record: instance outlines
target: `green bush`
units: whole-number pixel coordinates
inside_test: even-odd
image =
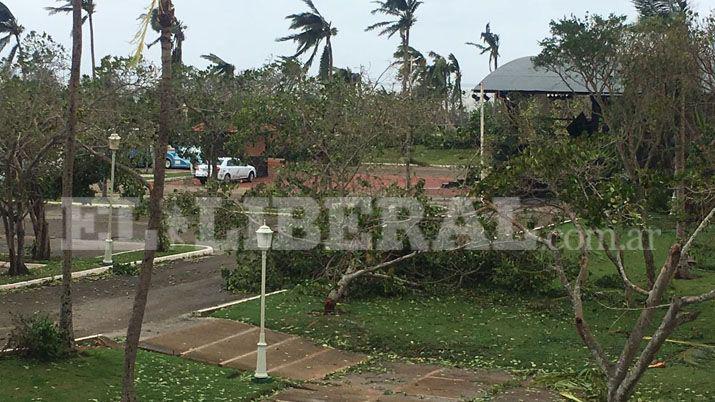
[[[439,130],[425,136],[418,142],[427,147],[433,149],[471,149],[478,145],[478,137],[472,131],[459,128],[454,129],[446,128],[448,129]]]
[[[550,254],[542,251],[460,251],[425,253],[391,267],[381,273],[401,279],[362,277],[351,285],[350,297],[391,296],[404,293],[415,287],[407,286],[402,279],[419,285],[420,290],[437,290],[445,287],[471,289],[486,287],[524,293],[544,293],[553,290],[556,277],[552,267],[553,260]],[[309,251],[270,251],[267,265],[267,288],[271,290],[292,287],[310,280],[325,280],[334,284],[349,264],[367,267],[398,256],[375,252],[355,252],[333,251],[317,248]],[[259,252],[238,252],[236,269],[224,269],[222,273],[228,291],[255,292],[260,290],[261,257]]]
[[[135,265],[130,263],[120,263],[116,262],[111,266],[110,271],[113,275],[120,276],[134,276],[138,275],[140,267],[139,265]]]
[[[14,328],[10,335],[7,347],[9,349],[16,349],[21,357],[42,361],[54,361],[67,357],[71,352],[68,346],[65,342],[65,335],[58,325],[45,314],[36,314],[31,316],[17,315],[13,317]]]

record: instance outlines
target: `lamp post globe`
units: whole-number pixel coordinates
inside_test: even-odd
[[[274,232],[271,230],[272,229],[265,224],[259,228],[256,232],[257,236],[257,244],[259,249],[263,251],[265,250],[269,250],[271,246],[272,240],[272,236]]]
[[[109,148],[112,151],[116,151],[119,149],[120,143],[122,138],[116,133],[112,133],[108,138]]]

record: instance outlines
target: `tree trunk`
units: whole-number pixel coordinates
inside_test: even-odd
[[[676,225],[676,238],[682,244],[687,240],[685,231],[686,207],[687,200],[686,189],[683,176],[685,172],[686,156],[686,126],[687,122],[686,115],[686,104],[685,91],[681,91],[681,107],[679,129],[675,137],[675,150],[674,173],[677,183],[675,193],[675,215],[677,220]],[[681,279],[693,279],[688,262],[688,256],[682,256],[676,274],[676,278]]]
[[[29,275],[29,271],[24,261],[24,253],[23,249],[24,245],[24,226],[22,217],[18,218],[14,210],[9,212],[7,216],[3,216],[3,221],[5,229],[5,233],[7,241],[9,262],[8,275],[13,276]]]
[[[92,76],[93,80],[96,79],[96,67],[95,44],[94,28],[93,19],[93,12],[88,14],[89,25],[90,29],[90,48],[91,52],[92,72]]]
[[[334,64],[333,53],[330,35],[328,35],[326,40],[326,44],[328,51],[329,59],[327,75],[328,81],[332,80],[333,74]]]
[[[175,21],[172,0],[161,0],[159,11],[159,18],[161,27],[162,73],[160,88],[160,103],[159,130],[155,150],[154,183],[150,195],[150,213],[145,243],[145,252],[131,316],[128,328],[125,349],[122,402],[131,402],[138,401],[134,385],[134,376],[137,352],[143,321],[148,294],[151,284],[153,266],[158,244],[158,235],[162,218],[162,203],[165,180],[165,155],[168,143],[173,105],[172,86],[172,33],[171,29]]]
[[[324,314],[327,315],[335,314],[336,310],[337,302],[343,298],[347,293],[348,288],[351,282],[360,277],[374,273],[380,270],[400,263],[421,254],[421,251],[415,251],[411,253],[373,266],[356,271],[352,265],[347,270],[341,277],[336,285],[329,293],[324,303]]]
[[[409,52],[410,44],[410,30],[406,29],[403,35],[403,95],[408,98],[411,97],[411,87],[410,82],[412,71],[411,60]],[[412,176],[411,167],[411,158],[412,136],[413,136],[412,127],[409,127],[405,144],[405,151],[406,167],[405,171],[406,179],[406,188],[411,190],[411,180]]]
[[[63,332],[68,347],[74,348],[74,339],[71,286],[72,260],[72,214],[73,176],[75,153],[75,137],[77,129],[79,94],[80,74],[82,50],[82,0],[73,0],[73,19],[72,34],[73,42],[70,81],[68,87],[68,111],[63,166],[62,195],[62,212],[64,235],[62,274],[62,290],[60,312],[60,327]]]
[[[44,200],[40,197],[36,196],[31,199],[30,214],[33,226],[33,230],[35,237],[35,241],[32,250],[32,260],[49,260],[51,256],[51,251],[49,231],[49,225],[46,218],[46,212]]]

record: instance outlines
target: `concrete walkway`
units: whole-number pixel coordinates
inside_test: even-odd
[[[527,401],[532,402],[562,401],[558,396],[548,391],[530,388],[528,384],[517,381],[512,375],[504,372],[480,370],[476,371],[430,365],[390,362],[373,366],[365,371],[348,375],[321,383],[307,384],[300,388],[291,388],[283,391],[270,400],[277,402],[367,401],[434,401],[438,402],[484,400],[506,402]]]
[[[145,340],[139,345],[145,349],[171,355],[179,356],[198,361],[246,371],[254,371],[256,364],[256,345],[260,328],[235,321],[215,319],[201,319],[193,326]],[[322,379],[329,374],[345,369],[366,360],[367,356],[342,351],[317,345],[299,337],[267,330],[266,339],[268,344],[267,355],[269,374],[289,379],[307,381]]]
[[[274,402],[365,401],[436,401],[440,402],[478,399],[482,398],[494,401],[555,401],[562,400],[558,395],[544,390],[531,388],[527,382],[519,381],[507,372],[479,370],[475,371],[422,364],[396,363],[379,363],[366,368],[362,371],[339,376],[325,380],[326,376],[349,368],[367,360],[367,356],[317,345],[302,338],[278,332],[267,330],[266,335],[269,346],[267,354],[269,373],[273,376],[294,380],[305,381],[300,387],[289,388],[270,398]],[[148,350],[246,371],[254,371],[256,363],[256,345],[260,328],[236,321],[216,319],[197,319],[195,324],[179,330],[144,340],[140,346]]]

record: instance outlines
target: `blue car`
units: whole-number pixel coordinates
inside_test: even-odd
[[[166,156],[165,167],[168,169],[191,169],[192,163],[190,160],[183,158],[178,155],[176,151],[167,151]]]

